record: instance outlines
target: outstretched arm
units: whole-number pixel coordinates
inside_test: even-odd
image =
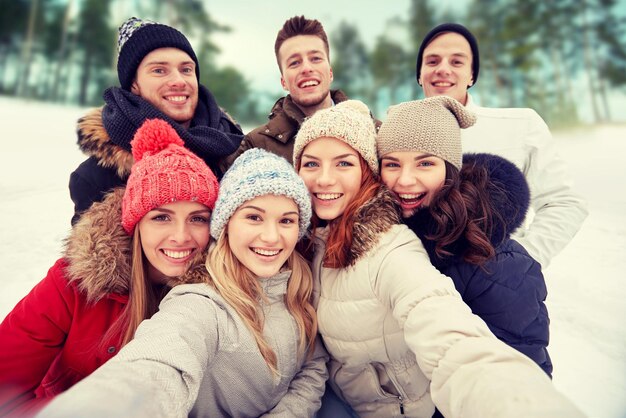
[[[121,416],[186,417],[194,404],[206,369],[217,349],[216,307],[210,299],[194,292],[184,290],[206,285],[179,285],[162,301],[159,311],[152,318],[141,323],[133,340],[122,349],[119,354],[88,377],[57,398],[41,412],[41,417],[62,417],[83,416],[102,417]]]
[[[420,242],[416,239],[415,243],[397,248],[390,252],[380,267],[377,277],[385,278],[374,283],[380,298],[388,302],[396,319],[404,329],[406,343],[413,352],[422,371],[431,381],[430,389],[434,403],[445,416],[477,416],[535,417],[556,416],[581,417],[581,413],[572,403],[555,389],[547,375],[530,359],[497,339],[479,317],[473,314],[455,289],[452,280],[440,274],[431,264]]]

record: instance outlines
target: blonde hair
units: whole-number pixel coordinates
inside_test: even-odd
[[[263,336],[264,320],[259,304],[259,300],[266,300],[259,282],[259,279],[236,258],[229,245],[225,229],[220,235],[215,246],[211,249],[207,258],[206,267],[209,273],[208,282],[236,311],[253,334],[260,351],[270,370],[276,375],[278,372],[276,355]],[[286,265],[291,271],[291,275],[288,281],[285,303],[289,312],[295,320],[299,330],[299,338],[298,351],[301,356],[307,349],[310,356],[314,348],[314,340],[317,333],[317,317],[311,302],[313,285],[312,274],[308,264],[300,254],[294,250],[287,260]]]

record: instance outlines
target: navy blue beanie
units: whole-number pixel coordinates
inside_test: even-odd
[[[472,54],[472,72],[474,84],[475,84],[478,78],[479,70],[479,52],[477,40],[471,32],[463,25],[455,23],[444,23],[435,27],[426,34],[421,44],[417,55],[416,74],[416,78],[419,84],[424,50],[434,38],[443,33],[451,32],[456,33],[464,37],[468,42],[470,46]]]
[[[196,65],[196,76],[199,82],[199,67],[198,60],[192,47],[187,38],[179,31],[169,26],[150,21],[131,17],[119,27],[118,44],[119,55],[117,65],[118,78],[122,89],[130,91],[132,83],[135,78],[137,69],[144,57],[155,49],[162,48],[174,48],[182,50],[189,55]]]

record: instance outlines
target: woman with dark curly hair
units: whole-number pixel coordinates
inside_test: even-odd
[[[460,129],[474,124],[474,116],[455,100],[444,96],[399,104],[389,110],[388,119],[378,133],[377,144],[382,180],[393,192],[401,209],[404,222],[418,235],[427,251],[431,262],[442,273],[452,278],[456,288],[473,313],[481,317],[499,339],[531,358],[550,376],[552,371],[552,364],[546,348],[549,340],[549,318],[545,303],[547,291],[540,264],[532,258],[520,244],[509,237],[522,224],[531,200],[528,185],[521,171],[512,163],[498,156],[487,154],[467,154],[462,158]]]

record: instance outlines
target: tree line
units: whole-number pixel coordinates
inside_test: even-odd
[[[376,114],[381,114],[388,105],[424,96],[415,79],[416,54],[423,38],[432,27],[445,22],[457,22],[466,26],[478,39],[480,54],[480,75],[478,83],[469,91],[480,97],[480,103],[486,106],[503,107],[533,107],[552,125],[570,125],[581,121],[580,109],[586,107],[589,100],[592,122],[606,122],[614,120],[615,112],[611,108],[609,98],[612,94],[624,94],[626,83],[626,17],[622,9],[620,17],[618,0],[471,0],[465,10],[441,13],[436,1],[411,0],[407,15],[389,21],[385,32],[377,37],[374,45],[369,51],[353,22],[344,22],[331,32],[333,65],[336,86],[340,86],[350,95],[362,98],[376,107]]]
[[[368,47],[355,22],[344,20],[335,27],[326,27],[331,43],[331,60],[335,77],[334,88],[342,88],[349,96],[365,100],[379,116],[388,105],[421,97],[421,90],[415,80],[416,53],[423,38],[429,29],[442,22],[453,21],[466,25],[478,38],[481,57],[480,81],[471,90],[485,106],[533,107],[552,125],[577,123],[581,120],[580,109],[588,100],[594,122],[612,121],[615,115],[609,99],[613,93],[623,94],[626,81],[626,17],[619,13],[618,0],[470,0],[464,10],[442,12],[435,1],[411,0],[407,12],[386,22],[386,30],[375,38],[373,45]],[[177,27],[192,40],[201,66],[201,83],[208,85],[221,105],[243,123],[261,123],[268,111],[266,100],[261,104],[258,100],[274,93],[253,91],[242,73],[234,67],[219,67],[215,61],[221,49],[211,40],[215,33],[232,31],[229,27],[218,22],[211,16],[207,0],[166,0],[159,2],[129,2],[122,0],[0,0],[0,94],[82,105],[101,105],[101,93],[107,86],[116,85],[117,27],[128,15],[143,16]]]

